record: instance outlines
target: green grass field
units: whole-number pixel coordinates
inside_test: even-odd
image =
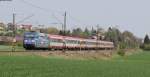
[[[0,45],[0,51],[11,51],[13,46]],[[23,51],[26,50],[22,47],[15,46],[15,51]]]
[[[150,52],[143,52],[141,53],[135,54],[131,56],[130,56],[115,58],[111,60],[76,60],[66,59],[55,57],[50,57],[46,58],[37,56],[0,56],[0,77],[149,77],[150,75]]]

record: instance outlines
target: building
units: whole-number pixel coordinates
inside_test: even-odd
[[[6,28],[5,24],[1,22],[0,25],[0,32],[4,32]]]
[[[17,29],[23,29],[27,31],[33,30],[32,29],[32,25],[28,25],[22,24],[23,25],[19,25],[18,24]]]

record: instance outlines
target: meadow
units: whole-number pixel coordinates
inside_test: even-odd
[[[1,45],[0,46],[0,51],[12,51],[13,46]],[[15,51],[25,51],[25,49],[24,48],[20,46],[19,48],[19,46],[15,46]]]
[[[145,52],[147,51],[139,53],[133,55],[122,57],[116,57],[109,60],[103,60],[95,59],[91,60],[85,59],[86,60],[72,59],[66,59],[58,57],[54,57],[50,56],[46,58],[45,57],[35,56],[0,56],[0,77],[149,77],[150,75],[150,53],[149,51]]]

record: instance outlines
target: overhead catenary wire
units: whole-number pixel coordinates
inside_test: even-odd
[[[68,17],[72,20],[80,24],[77,25],[81,25],[84,26],[82,25],[87,26],[90,24],[86,24],[84,23],[79,19],[75,17],[68,13]]]
[[[82,21],[74,17],[70,14],[68,14],[71,19],[83,25],[86,25],[80,22]]]
[[[21,23],[29,19],[35,15],[33,14],[29,16],[28,16],[21,20],[16,23],[17,24]]]
[[[55,16],[55,12],[52,10],[43,8],[39,6],[33,4],[24,0],[19,0],[26,4],[38,9],[46,12],[50,12],[52,17],[53,17],[60,23],[62,23],[62,21]],[[63,14],[60,12],[59,12],[59,13]],[[58,11],[57,12],[58,14]]]
[[[46,9],[44,8],[29,2],[25,0],[19,0],[26,4],[38,9],[44,11],[44,12],[48,12],[51,13],[51,16],[56,19],[57,22],[61,24],[63,24],[63,22],[54,14],[57,13],[58,13],[63,16],[62,14],[65,13],[61,11],[57,11],[50,9]],[[69,18],[74,21],[80,24],[81,25],[85,25],[85,26],[89,24],[82,23],[82,21],[78,19],[77,18],[72,16],[71,14],[67,13],[68,17],[66,18]]]
[[[38,9],[44,11],[42,12],[46,12],[51,13],[51,16],[59,23],[63,24],[63,21],[58,18],[55,14],[56,13],[58,13],[62,15],[64,12],[60,11],[58,11],[50,9],[46,9],[38,5],[36,5],[32,3],[27,0],[18,0],[22,3]],[[68,17],[67,18],[69,18],[74,21],[78,23],[75,25],[85,25],[85,26],[88,24],[82,23],[82,21],[71,15],[72,14],[67,13]],[[31,18],[32,17],[34,16],[29,17],[31,16],[29,16],[18,22],[19,23],[20,23],[26,20]],[[69,20],[70,19],[68,19],[68,20]]]

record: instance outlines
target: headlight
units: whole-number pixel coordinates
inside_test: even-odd
[[[24,42],[28,42],[28,40],[24,40]]]
[[[35,40],[31,40],[31,42],[35,42]]]

